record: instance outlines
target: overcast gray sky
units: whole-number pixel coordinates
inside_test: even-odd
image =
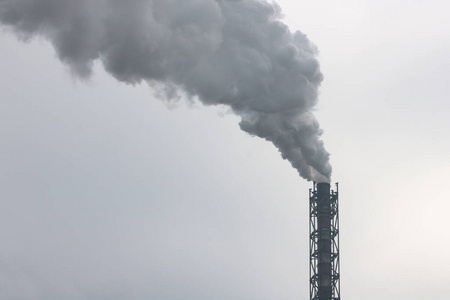
[[[58,59],[52,46],[43,39],[36,38],[24,44],[3,26],[0,38],[0,299],[67,299],[71,300],[124,299],[186,300],[221,299],[297,300],[308,299],[308,190],[311,186],[278,152],[272,144],[240,130],[238,117],[222,106],[204,106],[184,100],[168,104],[156,99],[147,84],[126,85],[114,79],[96,63],[91,80],[85,81],[76,78]],[[324,76],[315,113],[324,131],[323,139],[333,167],[332,182],[340,181],[341,225],[341,286],[343,299],[448,299],[450,275],[448,220],[450,211],[448,178],[450,171],[449,152],[450,37],[449,4],[445,1],[279,1],[291,30],[301,30],[318,47],[320,67]]]

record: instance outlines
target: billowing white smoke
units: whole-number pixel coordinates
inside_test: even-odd
[[[78,75],[85,77],[90,75],[94,60],[100,60],[108,72],[121,81],[133,84],[145,81],[158,90],[161,97],[167,99],[179,97],[180,90],[187,96],[197,98],[206,105],[224,104],[230,106],[235,113],[241,117],[240,127],[244,131],[271,141],[304,178],[321,182],[330,180],[331,170],[328,154],[320,137],[322,132],[315,118],[311,112],[318,100],[318,88],[323,78],[315,57],[317,50],[302,32],[291,33],[287,26],[281,22],[281,11],[277,3],[255,0],[24,0],[0,0],[0,22],[12,28],[22,39],[38,35],[49,40],[54,46],[61,61],[68,65]]]

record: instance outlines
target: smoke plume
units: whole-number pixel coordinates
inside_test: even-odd
[[[244,131],[272,142],[299,173],[306,180],[329,181],[331,174],[328,152],[324,148],[321,138],[322,131],[311,111],[318,101],[318,88],[323,78],[316,58],[317,50],[304,34],[298,31],[293,33],[280,21],[282,16],[280,7],[275,3],[261,0],[42,0],[0,0],[0,23],[9,27],[21,38],[28,39],[39,35],[52,43],[60,60],[79,76],[90,77],[94,61],[101,61],[105,69],[119,81],[135,84],[145,81],[157,91],[160,97],[169,100],[186,95],[208,105],[226,104],[241,118],[240,127]]]

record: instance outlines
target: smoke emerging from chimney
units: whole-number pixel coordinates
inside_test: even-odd
[[[318,88],[323,78],[316,59],[317,49],[299,30],[293,33],[280,21],[282,16],[280,7],[276,3],[259,0],[93,0],[0,0],[0,22],[9,27],[21,38],[28,39],[39,35],[52,43],[60,60],[79,76],[90,77],[94,61],[100,60],[107,71],[119,81],[135,84],[145,81],[165,100],[180,98],[182,94],[197,99],[206,105],[227,105],[241,118],[240,127],[244,131],[272,142],[303,178],[320,182],[329,182],[331,174],[329,154],[324,148],[321,138],[322,131],[312,111],[318,100]]]

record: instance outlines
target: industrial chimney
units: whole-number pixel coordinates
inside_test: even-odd
[[[336,191],[330,190],[330,183],[314,183],[313,189],[310,189],[310,300],[340,300],[340,288],[339,245],[339,224],[338,201],[338,184],[336,184]]]

